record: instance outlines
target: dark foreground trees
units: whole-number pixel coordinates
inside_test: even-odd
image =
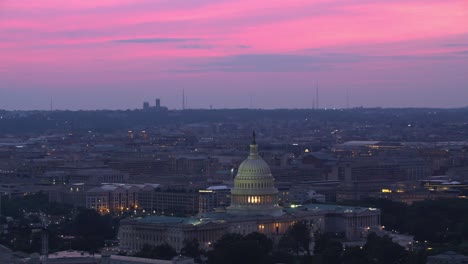
[[[269,255],[273,247],[273,242],[263,234],[257,233],[252,233],[246,236],[243,236],[239,234],[227,234],[215,243],[212,250],[208,252],[208,264],[215,264],[222,263],[227,264],[235,264],[239,263],[248,264],[254,264],[271,263],[270,257]]]
[[[369,263],[393,264],[396,263],[407,263],[408,254],[405,248],[393,242],[390,237],[386,236],[380,237],[374,233],[368,235],[366,243],[363,248],[364,252],[368,255]]]
[[[204,252],[205,251],[201,250],[198,240],[194,239],[192,240],[186,240],[184,241],[184,245],[180,252],[182,254],[181,255],[193,258],[196,263],[201,263],[201,256]]]
[[[143,247],[139,252],[134,255],[137,257],[146,258],[157,259],[170,260],[176,256],[177,256],[177,253],[175,249],[168,244],[166,243],[157,246],[153,246],[146,244]]]
[[[381,224],[385,226],[387,230],[396,230],[402,233],[407,233],[415,236],[415,240],[424,241],[441,245],[451,245],[445,250],[458,250],[458,247],[468,244],[468,199],[444,199],[419,201],[409,205],[384,199],[374,199],[370,198],[363,201],[350,202],[350,205],[366,206],[380,208],[381,212]]]
[[[315,239],[314,254],[309,256],[303,246],[296,242],[303,240],[302,242],[307,241],[303,234],[296,233],[292,231],[288,231],[278,244],[277,248],[273,247],[272,241],[262,234],[254,233],[244,236],[237,234],[227,234],[214,244],[213,250],[208,251],[208,263],[213,264],[224,263],[228,264],[233,263],[257,263],[262,264],[283,263],[340,264],[421,264],[425,263],[425,256],[417,251],[406,251],[405,248],[393,242],[390,237],[386,236],[381,237],[373,233],[368,235],[365,245],[361,247],[348,247],[344,248],[342,243],[336,238],[328,235],[318,233],[314,234]],[[296,227],[298,231],[304,229],[301,222]],[[296,244],[300,249],[297,255],[297,249]],[[296,234],[297,238],[293,238],[293,234]],[[288,247],[284,249],[285,242]],[[293,227],[289,230],[296,230]]]
[[[118,228],[116,221],[111,215],[101,215],[93,209],[80,209],[71,223],[70,232],[75,236],[75,240],[72,243],[72,248],[81,250],[92,251],[96,251],[104,246],[104,240],[111,240],[115,238]]]
[[[310,256],[310,248],[309,248],[311,241],[310,229],[304,221],[300,221],[289,227],[286,232],[280,240],[278,246],[280,249],[289,253],[293,253],[297,256],[304,252]]]
[[[362,247],[349,247],[343,248],[342,244],[334,238],[327,235],[320,234],[316,235],[316,238],[314,250],[314,261],[311,263],[322,264],[404,264],[421,264],[425,263],[425,258],[418,256],[416,256],[417,252],[406,251],[405,248],[392,241],[390,237],[386,236],[381,237],[371,232],[367,237],[365,245]]]
[[[317,231],[314,235],[315,239],[314,252],[314,256],[315,262],[319,263],[336,264],[340,264],[342,259],[343,247],[342,243],[338,240],[326,234],[322,234]]]

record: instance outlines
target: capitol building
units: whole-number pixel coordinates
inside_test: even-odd
[[[304,221],[309,227],[312,233],[319,230],[340,235],[349,242],[363,239],[364,233],[370,229],[380,228],[380,210],[373,208],[350,207],[344,206],[320,204],[309,204],[292,208],[283,208],[278,203],[278,191],[275,185],[275,180],[267,163],[260,157],[254,133],[249,155],[240,165],[231,192],[231,205],[221,212],[204,213],[191,217],[149,216],[122,220],[119,230],[120,247],[124,250],[133,251],[139,251],[145,244],[154,245],[168,243],[178,251],[182,248],[185,240],[198,240],[202,246],[208,247],[226,233],[236,233],[244,235],[254,232],[262,233],[276,241],[283,235],[290,226],[299,221]]]

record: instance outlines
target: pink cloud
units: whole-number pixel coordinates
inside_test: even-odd
[[[468,23],[463,1],[453,2],[432,2],[422,5],[417,2],[398,2],[394,4],[382,3],[336,5],[337,13],[319,13],[306,17],[279,22],[264,22],[256,23],[252,17],[262,14],[270,17],[271,21],[280,14],[287,12],[293,13],[305,8],[315,12],[314,7],[331,1],[312,2],[308,1],[273,1],[228,2],[214,3],[189,10],[172,8],[166,8],[162,10],[145,10],[143,5],[140,11],[127,13],[120,9],[116,12],[106,12],[105,7],[112,6],[113,1],[104,1],[99,7],[100,12],[82,13],[78,10],[86,10],[95,6],[77,1],[61,5],[58,1],[50,1],[45,3],[46,8],[48,3],[58,9],[70,10],[77,9],[77,11],[64,15],[55,15],[33,22],[28,18],[7,23],[1,27],[6,28],[20,26],[36,31],[31,35],[40,43],[49,44],[58,43],[70,45],[111,41],[115,39],[140,38],[175,38],[179,37],[203,39],[214,44],[235,45],[246,43],[260,52],[284,52],[307,48],[369,42],[373,43],[428,38],[463,33],[467,31],[463,25]],[[88,37],[83,36],[70,39],[70,35],[77,31],[101,36]],[[242,24],[243,19],[250,19],[250,24]],[[10,8],[24,8],[28,5],[14,6]],[[172,27],[171,23],[183,23]],[[118,2],[118,4],[129,4],[129,2]],[[24,37],[18,36],[18,40],[24,40]],[[170,31],[163,30],[170,27]],[[46,37],[52,35],[51,40]]]
[[[431,2],[425,5],[417,3],[377,4],[354,5],[342,7],[348,15],[336,14],[326,14],[308,18],[257,26],[252,26],[237,35],[238,39],[246,39],[250,43],[255,43],[263,49],[271,51],[292,51],[300,49],[355,44],[384,43],[423,39],[467,33],[468,16],[467,9],[463,9],[463,2]]]

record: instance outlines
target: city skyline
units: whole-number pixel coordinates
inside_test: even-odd
[[[260,1],[239,2],[206,0],[186,1],[116,1],[108,0],[99,2],[46,0],[40,2],[7,0],[0,3],[0,104],[0,109],[49,110],[52,99],[53,109],[128,109],[141,108],[143,100],[154,104],[154,98],[161,98],[161,104],[172,109],[182,108],[182,90],[185,90],[187,108],[282,108],[313,108],[318,85],[321,108],[372,107],[464,107],[468,105],[468,27],[468,1],[365,1]]]

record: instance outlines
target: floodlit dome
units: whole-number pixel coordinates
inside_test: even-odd
[[[254,134],[253,142],[250,146],[250,154],[246,160],[242,162],[239,167],[238,172],[234,180],[234,187],[231,191],[231,206],[227,208],[228,212],[232,214],[253,215],[282,215],[282,210],[278,203],[278,190],[275,188],[274,181],[271,171],[268,165],[258,154],[258,146],[256,143]]]
[[[240,166],[239,165],[238,173],[236,177],[272,177],[270,169],[267,163],[262,159],[258,157],[253,157],[249,156],[249,158],[242,162]]]

